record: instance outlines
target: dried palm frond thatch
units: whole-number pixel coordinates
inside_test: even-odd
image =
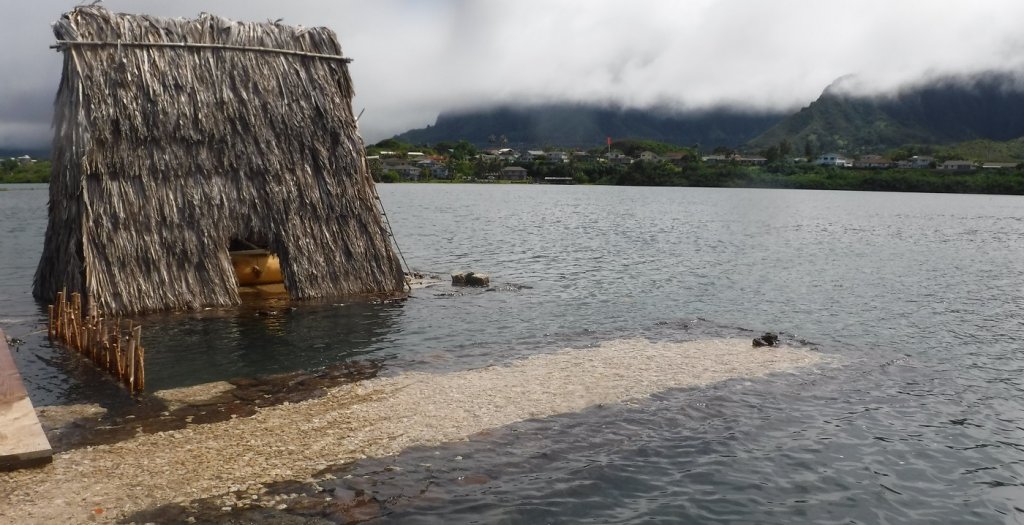
[[[53,27],[65,62],[56,102],[49,218],[43,254],[35,276],[34,296],[49,302],[61,288],[82,293],[103,312],[118,314],[239,303],[239,295],[227,248],[231,239],[256,239],[279,256],[287,292],[296,299],[401,291],[405,281],[381,219],[351,105],[353,94],[346,61],[333,31],[325,28],[302,29],[271,23],[243,23],[205,14],[196,19],[175,19],[113,13],[98,6],[83,6],[64,15]]]

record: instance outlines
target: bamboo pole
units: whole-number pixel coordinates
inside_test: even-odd
[[[96,361],[100,366],[107,361],[110,348],[110,337],[109,332],[110,328],[108,320],[104,318],[103,322],[102,343],[101,353]]]
[[[63,52],[66,47],[77,46],[108,47],[164,47],[246,51],[299,56],[340,61],[349,64],[353,59],[339,55],[308,52],[299,50],[293,50],[256,46],[250,46],[223,44],[180,42],[95,41],[75,40],[58,40],[56,44],[49,47]]]
[[[81,351],[80,333],[76,314],[79,295],[76,292],[71,295],[70,319],[71,341],[72,347],[79,351]]]
[[[81,296],[79,293],[75,293],[74,304],[72,311],[75,320],[76,334],[76,344],[77,342],[79,353],[84,349],[83,344],[83,324],[81,300]]]
[[[130,392],[134,392],[135,355],[136,340],[134,336],[134,331],[130,329],[128,339],[128,348],[126,356],[127,366],[124,374],[119,377],[126,385]]]
[[[121,346],[121,328],[122,324],[119,316],[116,323],[115,336],[115,351],[114,355],[115,359],[114,363],[115,367],[111,372],[119,371],[120,367],[121,355],[122,351]]]
[[[57,312],[56,316],[55,337],[57,339],[62,339],[62,332],[61,328],[63,324],[63,317],[64,303],[63,292],[58,292],[56,302],[56,306]]]
[[[127,331],[123,330],[123,323],[121,318],[106,319],[93,303],[84,301],[79,291],[68,295],[66,289],[58,292],[56,303],[48,306],[48,334],[50,339],[78,352],[118,379],[133,395],[144,390],[145,385],[144,362],[144,349],[141,344],[141,325],[136,326],[133,320],[128,320]]]
[[[137,331],[135,343],[135,350],[138,354],[138,366],[135,367],[135,389],[139,392],[145,390],[145,348],[142,348],[142,326],[140,326],[135,329]]]
[[[109,355],[111,347],[110,338],[110,328],[109,324],[105,318],[103,325],[103,341],[102,354],[97,361],[98,364],[109,362]]]

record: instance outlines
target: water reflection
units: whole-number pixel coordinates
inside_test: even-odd
[[[284,300],[247,301],[237,308],[221,308],[188,313],[153,315],[138,319],[144,326],[146,357],[147,388],[153,391],[241,377],[251,377],[319,368],[376,352],[394,331],[403,306],[400,302],[380,302],[361,300],[350,303],[290,303]]]
[[[286,300],[248,301],[238,307],[210,309],[196,312],[154,314],[134,318],[143,328],[143,343],[145,348],[147,392],[246,377],[257,377],[303,370],[314,370],[342,362],[373,356],[382,359],[390,357],[377,355],[397,330],[398,319],[404,314],[401,302],[377,302],[361,299],[350,303],[290,303]],[[44,309],[40,307],[37,313],[4,325],[7,336],[22,339],[24,343],[12,348],[15,360],[37,406],[71,403],[100,403],[106,406],[116,406],[130,401],[127,392],[85,359],[47,340]]]

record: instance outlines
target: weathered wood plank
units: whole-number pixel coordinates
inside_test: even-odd
[[[52,449],[43,431],[33,406],[18,372],[6,341],[6,335],[0,329],[0,471],[17,469],[46,464],[52,461]]]

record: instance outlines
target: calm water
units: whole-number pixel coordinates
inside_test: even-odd
[[[522,423],[488,437],[437,449],[414,450],[392,461],[404,467],[385,481],[408,493],[467,474],[478,483],[450,483],[444,497],[414,499],[390,509],[388,520],[407,522],[628,522],[652,519],[668,522],[1024,522],[1024,415],[1021,378],[1024,367],[1024,199],[1018,197],[726,189],[505,186],[386,185],[379,188],[405,257],[414,269],[444,273],[458,269],[486,270],[501,290],[453,295],[449,287],[421,290],[403,304],[303,304],[272,317],[258,316],[256,306],[145,318],[148,384],[153,389],[319,366],[346,359],[375,359],[388,371],[466,369],[537,352],[625,337],[675,338],[747,335],[772,328],[812,342],[842,364],[782,380],[736,381],[705,390],[667,392],[647,402]],[[124,400],[119,390],[76,359],[49,347],[37,331],[41,311],[29,294],[45,227],[46,191],[9,185],[0,195],[0,328],[26,341],[15,354],[36,404]],[[380,474],[369,460],[355,468]]]

